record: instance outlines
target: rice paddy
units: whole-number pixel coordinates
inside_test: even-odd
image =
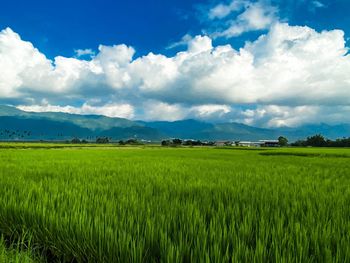
[[[13,263],[34,263],[35,261],[33,260],[34,256],[30,254],[32,253],[26,249],[28,249],[28,247],[21,246],[19,242],[15,248],[12,244],[8,247],[7,248],[6,243],[3,237],[0,237],[0,262]],[[25,249],[28,251],[24,252],[20,250],[24,250]],[[40,260],[42,259],[37,259]]]
[[[0,149],[0,233],[4,238],[0,243],[0,261],[7,262],[220,262],[350,262],[350,149],[268,149],[263,150],[203,148],[122,147],[56,147],[28,144],[8,147],[4,144]]]

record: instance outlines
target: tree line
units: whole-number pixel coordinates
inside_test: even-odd
[[[344,138],[333,140],[327,139],[323,136],[320,134],[319,134],[312,136],[308,137],[304,140],[299,140],[291,144],[291,146],[304,147],[350,147],[350,137],[348,138]]]
[[[187,146],[214,146],[215,144],[215,142],[203,142],[199,140],[185,140],[177,139],[174,139],[170,140],[163,140],[161,143],[162,146],[182,146],[180,145]]]
[[[84,139],[74,138],[70,141],[70,143],[75,144],[80,144],[93,143],[93,142],[97,144],[108,144],[112,142],[112,138],[110,137],[97,137],[95,141],[88,141]],[[118,143],[120,145],[140,145],[144,144],[136,139],[129,139],[127,140],[119,140]]]

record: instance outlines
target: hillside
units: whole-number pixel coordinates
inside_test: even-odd
[[[319,133],[328,138],[333,139],[350,136],[350,124],[331,125],[323,124],[315,124],[294,128],[285,127],[283,128],[269,129],[254,127],[238,123],[210,123],[194,120],[194,119],[171,122],[162,121],[156,122],[133,121],[121,118],[113,118],[96,115],[82,115],[52,112],[42,113],[25,112],[13,107],[7,106],[0,106],[0,140],[68,140],[75,137],[94,141],[96,137],[103,136],[111,137],[113,140],[117,140],[133,138],[157,141],[164,139],[173,138],[211,140],[248,140],[275,139],[282,135],[287,137],[291,141],[304,138]]]

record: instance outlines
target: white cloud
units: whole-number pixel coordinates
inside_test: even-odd
[[[47,60],[45,56],[38,51],[31,43],[22,41],[18,34],[14,33],[10,28],[8,28],[0,32],[0,97],[12,97],[19,96],[20,92],[19,89],[27,84],[28,76],[30,81],[30,75],[35,75],[38,80],[42,80],[52,68],[51,61]],[[40,86],[39,82],[37,85]]]
[[[228,5],[224,4],[221,3],[210,9],[208,15],[209,19],[222,19],[226,17],[233,12],[235,12],[240,11],[243,7],[248,5],[249,3],[249,1],[243,0],[234,0],[230,2],[232,3],[226,4]]]
[[[135,115],[133,106],[129,104],[109,103],[105,105],[101,106],[92,106],[86,103],[82,106],[81,110],[82,114],[91,114],[104,115],[110,117],[118,117],[122,118],[133,119],[134,115]]]
[[[193,118],[197,119],[206,120],[220,121],[224,116],[232,111],[231,107],[226,105],[216,105],[212,104],[195,106],[187,105],[182,104],[178,103],[171,104],[153,100],[145,102],[143,106],[144,111],[143,116],[145,116],[146,120],[169,121],[175,121],[185,119]]]
[[[322,8],[326,7],[322,2],[315,0],[316,1],[312,1],[313,6],[317,8]]]
[[[209,19],[222,19],[228,17],[231,13],[235,13],[234,18],[226,19],[225,24],[227,24],[226,28],[220,30],[216,29],[216,31],[211,35],[214,37],[225,37],[230,38],[238,36],[246,32],[262,30],[269,29],[271,25],[275,23],[279,20],[278,15],[278,8],[272,5],[266,1],[259,1],[255,2],[240,0],[234,0],[228,5],[220,4],[209,10]],[[238,15],[237,11],[241,11]]]
[[[170,104],[162,102],[156,101],[148,101],[144,103],[143,107],[144,111],[144,115],[143,116],[145,120],[167,121],[175,121],[185,119],[187,115],[187,111],[184,107],[179,104]]]
[[[254,109],[241,111],[236,117],[235,121],[241,122],[250,125],[255,125],[263,127],[293,127],[313,123],[327,123],[331,124],[348,123],[350,122],[350,106],[318,106],[314,105],[290,107],[292,106],[261,105]]]
[[[22,109],[63,111],[79,113],[90,113],[121,117],[164,120],[175,120],[191,117],[202,119],[240,120],[246,123],[271,126],[292,125],[308,121],[315,121],[326,116],[335,116],[337,111],[342,110],[347,113],[350,99],[350,57],[345,43],[343,31],[337,30],[318,32],[308,27],[289,26],[288,24],[275,23],[267,34],[237,50],[228,45],[214,47],[209,36],[197,36],[189,39],[187,49],[171,57],[151,53],[142,57],[134,58],[135,50],[125,45],[101,46],[95,57],[89,60],[57,56],[53,61],[48,59],[29,42],[24,41],[10,29],[0,31],[0,99],[15,99],[22,102]],[[240,112],[238,105],[250,105],[248,110]],[[337,114],[337,121],[348,121],[347,117]],[[99,100],[99,106],[87,103],[95,98]],[[79,102],[85,103],[82,107],[71,107]],[[47,99],[46,105],[40,101]]]
[[[96,53],[91,49],[78,49],[74,50],[75,53],[77,58],[79,58],[85,56],[94,57]]]
[[[188,44],[188,52],[193,54],[197,54],[212,50],[213,49],[212,42],[212,41],[209,37],[205,36],[196,36],[195,38],[191,40]]]
[[[24,111],[33,112],[61,112],[73,114],[82,114],[86,115],[89,114],[98,115],[102,115],[110,117],[115,117],[132,119],[134,116],[134,108],[129,104],[124,104],[110,103],[100,106],[94,106],[87,104],[89,103],[84,103],[81,107],[65,106],[52,105],[48,104],[38,105],[30,105],[32,106],[20,105],[16,107]]]
[[[201,106],[196,106],[192,107],[190,111],[194,114],[195,117],[202,119],[214,119],[214,118],[218,120],[220,119],[226,114],[230,113],[232,109],[231,108],[230,106],[224,105],[199,105]]]
[[[254,88],[257,95],[256,101],[260,101],[265,103],[294,104],[300,105],[307,104],[347,104],[350,95],[349,88],[350,79],[347,73],[346,73],[350,66],[350,57],[346,54],[348,50],[345,46],[344,37],[344,32],[338,30],[326,31],[319,33],[308,27],[291,27],[286,24],[277,24],[271,30],[268,35],[260,37],[257,41],[246,45],[245,50],[254,56],[255,76],[257,82],[263,84],[258,88]]]
[[[189,34],[187,34],[183,36],[180,41],[175,42],[170,44],[166,49],[172,49],[180,47],[187,46],[189,42],[193,40],[193,37]]]
[[[265,127],[275,127],[292,126],[296,126],[300,124],[308,123],[308,121],[314,119],[319,109],[315,106],[302,106],[292,107],[286,106],[268,105],[266,106],[258,106],[256,109],[252,110],[249,109],[241,112],[241,119],[237,119],[245,124],[252,125],[257,125]]]

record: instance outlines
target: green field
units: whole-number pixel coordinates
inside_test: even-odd
[[[230,148],[172,148],[150,147],[88,147],[77,146],[73,147],[37,144],[0,144],[0,233],[5,239],[0,241],[0,259],[4,262],[30,262],[31,257],[33,261],[64,262],[350,262],[350,149],[268,149],[254,150]]]
[[[33,259],[39,257],[37,256],[32,255],[30,251],[21,251],[21,246],[18,246],[18,245],[14,247],[10,245],[9,247],[6,247],[6,243],[3,238],[4,237],[0,237],[0,262],[13,263],[33,263],[37,262]],[[27,246],[23,246],[23,250],[27,250]]]

